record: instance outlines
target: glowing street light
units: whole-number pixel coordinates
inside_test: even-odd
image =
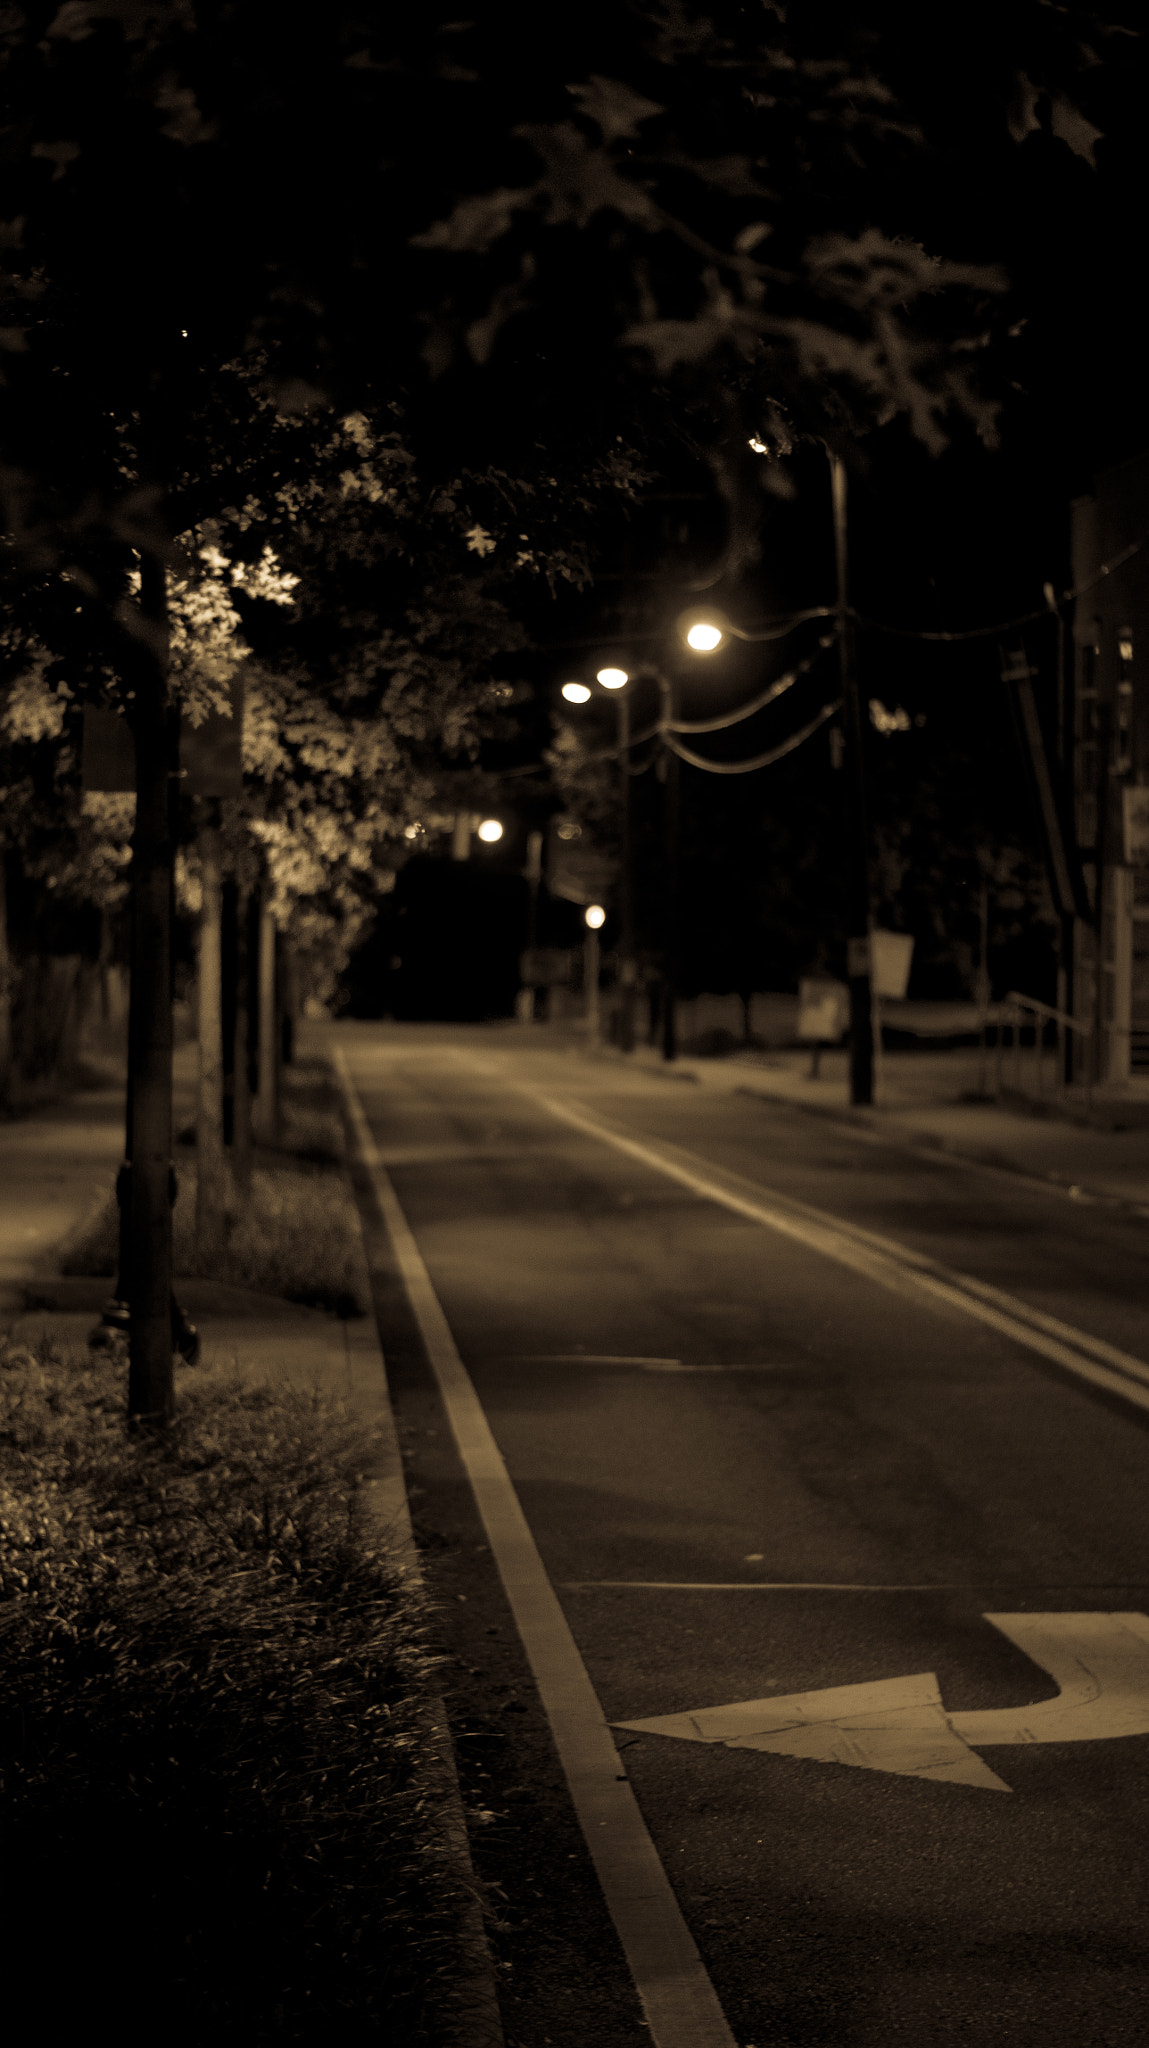
[[[597,679],[601,686],[610,690],[615,690],[623,688],[629,679],[627,670],[614,666],[607,666],[597,670]]]
[[[720,645],[724,636],[720,628],[710,622],[697,622],[689,628],[686,635],[687,645],[697,652],[712,652]]]
[[[500,821],[493,818],[489,818],[482,821],[478,827],[478,836],[480,840],[487,844],[495,843],[502,838],[504,829]]]
[[[589,929],[593,931],[599,930],[605,922],[606,916],[606,911],[601,905],[593,904],[584,909],[584,920]]]
[[[592,693],[587,686],[577,681],[569,681],[562,686],[561,695],[566,701],[577,704],[588,702]]]

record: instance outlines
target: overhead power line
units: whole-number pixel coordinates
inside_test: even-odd
[[[750,772],[769,766],[798,747],[841,709],[842,702],[840,698],[823,706],[814,719],[776,747],[749,759],[733,763],[720,763],[711,761],[684,746],[670,731],[665,735],[666,743],[680,759],[692,766],[710,773],[721,775],[734,775]]]
[[[1073,602],[1096,587],[1149,543],[1148,532],[1121,550],[1084,582],[1062,592],[1058,604],[1045,603],[1042,607],[1004,621],[969,629],[951,631],[912,629],[869,618],[857,612],[851,613],[859,625],[894,636],[932,642],[954,643],[999,636],[1049,616],[1062,605]]]
[[[752,716],[783,694],[816,664],[824,651],[836,643],[837,632],[822,636],[813,653],[737,710],[709,720],[692,721],[674,720],[669,727],[672,732],[699,734],[726,729]]]

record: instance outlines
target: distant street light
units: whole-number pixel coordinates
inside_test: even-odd
[[[605,922],[606,912],[602,905],[592,904],[584,910],[584,920],[587,928],[584,943],[583,975],[588,1047],[597,1047],[601,1040],[600,994],[599,989],[601,963],[598,931]]]
[[[478,827],[478,838],[486,844],[493,844],[502,838],[504,829],[500,821],[491,817],[482,821]]]
[[[682,642],[693,654],[709,654],[718,650],[734,631],[722,613],[710,607],[700,608],[696,606],[680,615],[676,623],[676,630]]]
[[[619,1023],[619,1047],[627,1053],[634,1049],[634,1013],[637,983],[634,941],[630,833],[630,708],[627,693],[616,698],[619,772],[620,844],[618,974],[621,996]],[[601,688],[622,694],[631,677],[626,669],[613,663],[598,669],[596,678]],[[562,686],[562,697],[573,703],[588,702],[593,692],[583,684],[572,682]],[[601,907],[592,905],[585,914],[589,931],[596,931],[606,916]]]

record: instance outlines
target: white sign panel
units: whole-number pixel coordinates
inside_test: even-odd
[[[833,1044],[841,1038],[847,1027],[849,1019],[849,990],[845,984],[829,979],[804,979],[799,982],[797,1035],[800,1040]]]
[[[914,942],[912,937],[875,928],[871,934],[871,971],[873,992],[876,996],[899,1000],[905,999],[912,960]]]

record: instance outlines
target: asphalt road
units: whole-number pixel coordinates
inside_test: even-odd
[[[618,1132],[898,1241],[1127,1351],[1149,1357],[1149,1225],[946,1160],[900,1150],[763,1100],[724,1098],[622,1065],[522,1050],[494,1031],[345,1026],[339,1033],[375,1137],[619,1747],[640,1805],[740,2048],[1038,2048],[1142,2048],[1148,2037],[1149,1732],[977,1747],[987,1777],[967,1783],[865,1765],[619,1728],[617,1724],[934,1672],[947,1715],[1028,1706],[1058,1688],[987,1615],[1149,1613],[1149,1418],[951,1306],[912,1298],[700,1194],[551,1113],[539,1096],[607,1118]],[[455,1734],[476,1819],[476,1861],[505,1904],[501,1957],[508,2039],[524,2047],[627,2048],[644,2035],[435,1395],[380,1253],[379,1300],[414,1506],[443,1610]]]

